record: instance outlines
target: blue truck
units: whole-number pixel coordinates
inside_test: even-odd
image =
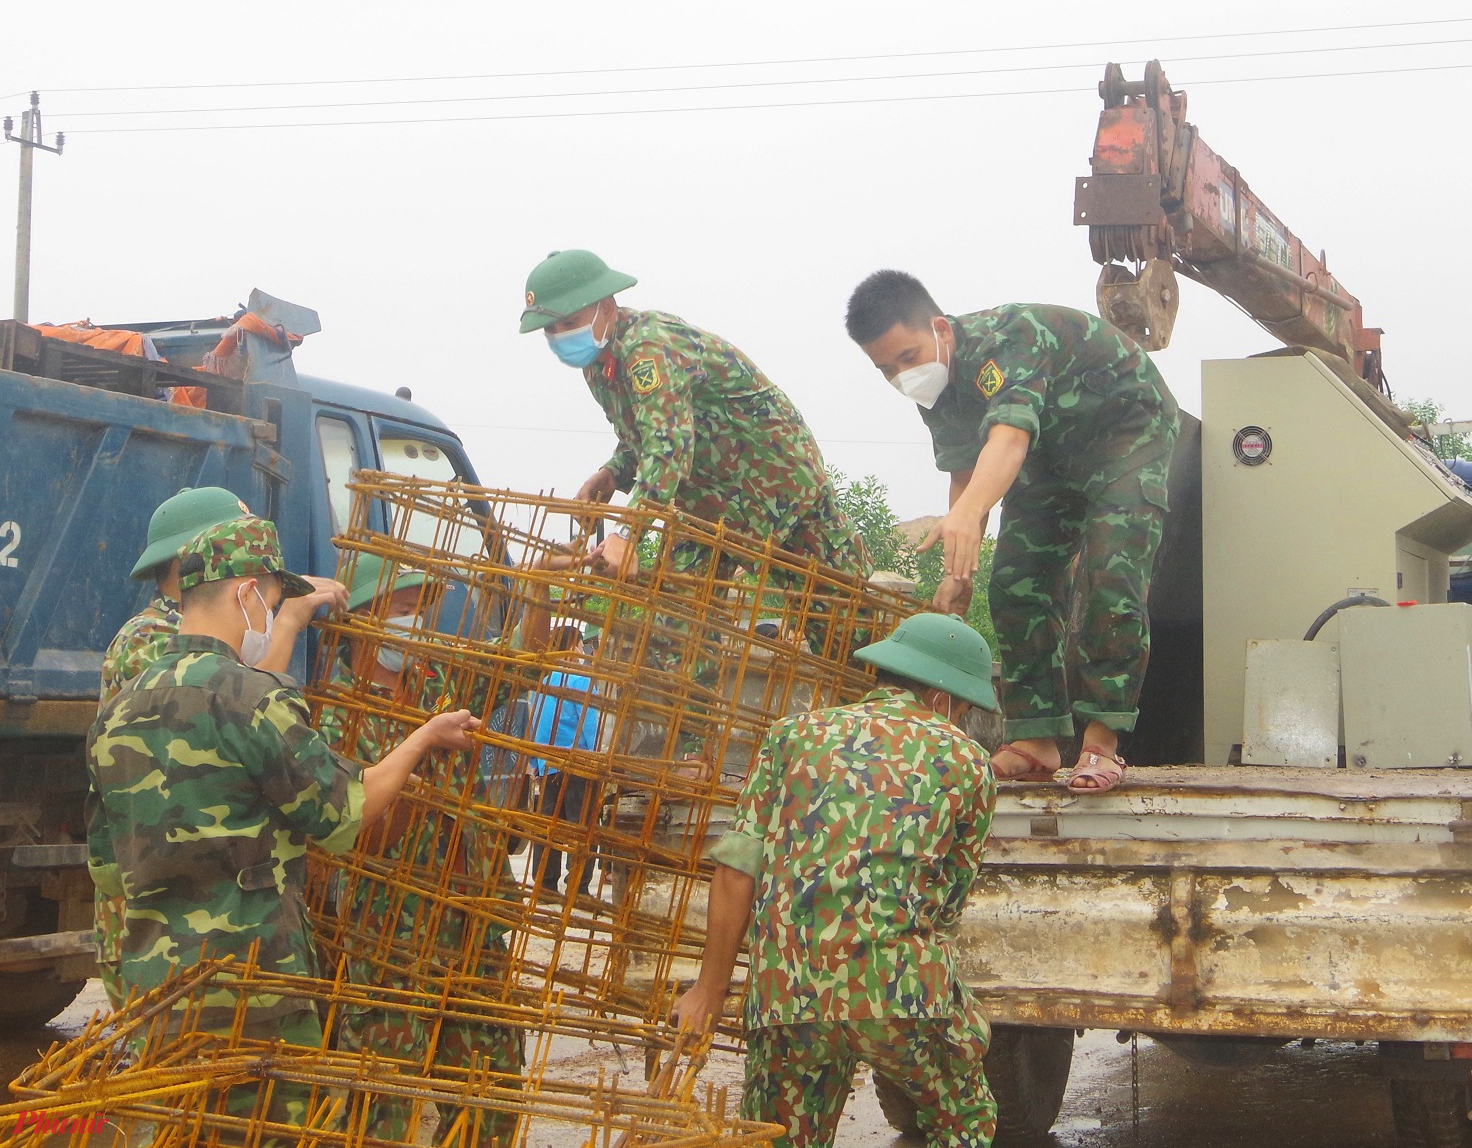
[[[93,971],[91,886],[86,870],[83,741],[96,712],[103,652],[122,623],[147,603],[154,587],[128,579],[156,505],[185,486],[222,485],[277,524],[291,569],[331,577],[339,559],[331,539],[345,526],[351,497],[346,485],[357,469],[379,469],[439,479],[477,480],[460,440],[439,418],[412,402],[406,386],[393,395],[295,373],[288,342],[247,333],[236,322],[245,313],[298,335],[317,330],[315,313],[254,292],[246,309],[230,319],[117,325],[144,334],[162,360],[70,343],[15,322],[0,322],[0,805],[0,1020],[47,1019],[66,1005]],[[232,329],[238,333],[238,379],[196,371]],[[174,387],[203,387],[209,397],[203,409],[166,400]],[[310,651],[299,649],[292,670],[304,678]]]

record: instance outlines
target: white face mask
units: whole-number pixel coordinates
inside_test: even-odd
[[[401,673],[407,662],[407,654],[402,650],[380,646],[376,656],[377,663],[384,669],[391,673]],[[391,629],[411,630],[419,624],[418,614],[392,616],[386,619],[386,626]]]
[[[262,606],[265,616],[265,631],[257,631],[252,628],[248,613],[238,594],[237,600],[245,620],[245,631],[241,642],[239,654],[241,660],[245,665],[254,667],[266,657],[270,646],[274,616],[266,605],[257,586],[255,593]]]
[[[898,373],[888,380],[892,386],[902,394],[926,409],[932,408],[949,382],[949,355],[944,363],[940,362],[941,350],[938,329],[931,325],[936,345],[936,360],[913,367]]]

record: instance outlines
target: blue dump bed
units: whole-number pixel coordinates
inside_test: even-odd
[[[152,597],[153,583],[128,581],[155,507],[182,488],[213,484],[234,491],[253,513],[275,520],[291,569],[330,577],[339,560],[331,539],[344,525],[353,470],[431,467],[404,472],[477,482],[459,441],[432,413],[404,398],[295,374],[288,361],[273,379],[245,383],[191,369],[203,346],[213,346],[230,320],[150,325],[151,336],[169,363],[66,343],[14,322],[0,322],[0,739],[81,734],[95,712],[103,653],[120,626]],[[160,400],[174,386],[207,387],[209,410]],[[291,667],[298,678],[308,671],[310,650],[303,647]]]
[[[96,699],[103,651],[122,623],[150,599],[153,583],[127,581],[153,510],[166,498],[186,486],[219,485],[238,491],[255,510],[271,503],[282,476],[281,460],[264,440],[274,428],[249,419],[0,370],[0,672],[0,696],[12,699]]]

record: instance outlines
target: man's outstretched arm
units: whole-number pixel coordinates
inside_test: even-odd
[[[700,972],[695,984],[676,1001],[671,1012],[671,1018],[679,1027],[701,1032],[712,1027],[721,1015],[738,955],[745,937],[755,892],[755,878],[719,862],[710,886],[707,915],[707,939]]]

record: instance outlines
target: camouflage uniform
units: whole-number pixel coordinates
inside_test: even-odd
[[[814,437],[792,402],[740,351],[723,340],[664,313],[619,308],[608,348],[583,371],[588,385],[618,435],[618,449],[606,464],[631,505],[672,505],[700,519],[761,540],[771,539],[777,548],[864,579],[873,569],[865,544],[840,506]],[[688,652],[688,624],[663,614],[658,622],[670,635],[651,642],[650,661],[664,670],[710,689],[719,671],[712,651]],[[680,575],[706,574],[711,556],[708,548],[686,541],[672,551],[668,570]],[[801,576],[774,569],[770,579],[775,590],[800,589]],[[806,634],[817,652],[829,656],[826,627],[815,621]],[[684,731],[678,751],[697,752],[704,739]],[[728,558],[713,572],[716,580],[728,580],[735,570]],[[696,702],[689,716],[697,723],[705,709]]]
[[[102,671],[100,705],[106,705],[126,683],[157,659],[168,639],[177,633],[180,620],[179,603],[159,592],[149,605],[123,625],[105,652]],[[122,1007],[128,994],[120,973],[126,903],[124,896],[108,896],[99,889],[94,891],[94,929],[98,972],[109,1001],[115,1010]]]
[[[984,751],[906,690],[882,686],[851,706],[799,715],[774,726],[741,795],[731,829],[712,851],[712,859],[751,875],[756,882],[744,1018],[748,1034],[745,1115],[786,1125],[777,1145],[829,1145],[859,1059],[907,1089],[919,1106],[919,1121],[931,1145],[987,1146],[994,1131],[996,1110],[981,1067],[990,1031],[975,999],[959,977],[946,931],[957,921],[980,863],[995,801],[995,787]]]
[[[865,578],[872,569],[864,544],[840,507],[813,435],[791,402],[735,347],[668,314],[619,309],[608,347],[584,372],[588,385],[618,435],[619,448],[606,464],[631,505],[673,505],[696,517],[759,538],[771,537],[780,549]]]
[[[523,1041],[519,1031],[481,1021],[446,1018],[344,1005],[337,1047],[346,1052],[368,1051],[397,1059],[460,1068],[473,1066],[519,1075],[523,1065]],[[361,878],[352,884],[351,901],[340,908],[361,934],[418,950],[427,931],[434,928],[441,963],[424,971],[427,976],[446,975],[457,970],[465,939],[466,917],[409,892],[401,895],[383,882]],[[455,819],[449,814],[431,810],[413,822],[403,838],[375,852],[375,860],[395,868],[406,855],[419,873],[436,874],[451,866],[470,868],[488,864],[467,834],[450,854]],[[408,735],[409,728],[380,714],[362,713],[351,755],[364,762],[377,762]],[[373,1135],[390,1140],[412,1142],[414,1131],[408,1128],[413,1106],[406,1100],[381,1098],[373,1103],[368,1125]],[[389,973],[364,954],[353,955],[354,939],[348,938],[348,970],[352,982],[403,990],[424,990],[423,979]],[[508,1142],[517,1127],[514,1116],[465,1109],[468,1126],[475,1131],[466,1142],[482,1146]],[[504,936],[487,934],[472,976],[496,977],[495,963],[505,952]],[[329,706],[322,709],[317,728],[328,742],[344,752],[344,710]],[[445,676],[437,667],[427,667],[421,697],[436,701],[445,689]],[[451,789],[463,788],[470,755],[445,755],[452,763]],[[330,684],[345,691],[355,685],[351,669],[339,660]],[[440,1128],[447,1128],[457,1113],[456,1109],[440,1112]],[[389,698],[391,691],[375,685],[373,692]],[[406,677],[416,671],[412,665],[405,670]]]
[[[922,417],[932,433],[937,469],[952,473],[972,469],[993,425],[1013,426],[1030,434],[1030,450],[1016,481],[1005,497],[988,596],[1003,670],[1001,697],[1008,739],[1066,736],[1074,733],[1073,714],[1118,730],[1132,730],[1149,648],[1146,596],[1167,502],[1167,477],[1179,420],[1176,403],[1144,351],[1119,330],[1090,314],[1049,305],[1010,305],[948,319],[957,339],[950,384]],[[1064,667],[1065,625],[1076,560],[1087,587],[1084,625],[1078,637],[1080,664],[1071,712]]]
[[[246,958],[252,943],[259,942],[258,964],[265,971],[310,976],[318,970],[304,912],[305,856],[310,841],[333,853],[351,848],[361,819],[364,796],[358,770],[336,757],[307,722],[307,707],[289,679],[244,666],[230,647],[210,636],[179,634],[167,641],[161,654],[102,709],[88,737],[87,758],[92,787],[87,813],[90,864],[99,890],[128,897],[121,973],[126,985],[144,991],[156,987],[181,964],[193,963],[203,943],[212,955]],[[257,994],[248,1000],[252,1024],[274,1021],[297,1028],[314,1006],[306,999]],[[200,1028],[229,1031],[235,996],[223,991],[206,999]]]

